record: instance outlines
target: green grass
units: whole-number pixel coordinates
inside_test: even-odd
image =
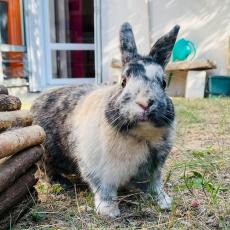
[[[178,105],[178,107],[176,109],[177,116],[179,117],[184,124],[188,125],[192,123],[192,124],[195,123],[199,123],[201,122],[201,118],[199,114],[199,113],[196,112],[191,109],[188,108],[184,105]]]
[[[98,228],[103,229],[177,229],[230,229],[230,99],[211,98],[213,99],[185,100],[187,99],[174,99],[177,116],[177,140],[175,145],[167,162],[164,172],[165,188],[173,198],[173,208],[170,213],[160,211],[154,202],[151,196],[133,192],[119,195],[122,216],[114,220],[103,219],[97,216],[94,210],[93,201],[93,194],[86,190],[82,190],[78,188],[67,191],[62,188],[60,184],[50,185],[40,181],[37,187],[40,200],[22,220],[17,225],[14,229],[94,229]]]

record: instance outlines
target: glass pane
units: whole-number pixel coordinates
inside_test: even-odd
[[[27,58],[25,53],[21,52],[3,52],[1,53],[2,57],[2,63],[4,79],[10,78],[13,77],[13,78],[17,77],[24,78],[28,77],[28,72],[25,67],[27,62]]]
[[[20,4],[20,0],[10,0],[6,1],[0,0],[0,43],[2,44],[19,45],[23,45],[23,29],[21,13],[22,13],[22,9]]]
[[[50,33],[52,43],[94,43],[94,0],[49,0],[50,24]]]
[[[59,79],[62,78],[94,78],[95,76],[94,51],[67,51],[60,50],[56,51],[52,51],[52,72],[53,78]]]

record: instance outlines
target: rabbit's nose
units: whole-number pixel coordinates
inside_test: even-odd
[[[147,110],[156,102],[154,100],[150,99],[146,102],[143,101],[139,102],[141,101],[137,102],[136,102],[143,110]]]
[[[136,104],[138,104],[143,110],[147,110],[149,108],[147,103],[140,102],[136,102]]]

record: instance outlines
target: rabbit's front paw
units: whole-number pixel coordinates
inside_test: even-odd
[[[97,214],[101,215],[102,216],[107,217],[114,218],[120,215],[120,211],[117,204],[113,202],[103,201],[99,201],[101,202],[95,202],[96,210]]]
[[[159,193],[156,197],[156,201],[159,207],[163,210],[171,210],[172,202],[171,203],[171,198],[163,191]]]

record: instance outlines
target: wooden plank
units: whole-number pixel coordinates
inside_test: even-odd
[[[0,165],[0,193],[4,191],[7,188],[14,183],[15,180],[23,174],[33,165],[40,159],[44,151],[43,147],[41,146],[35,146],[35,147],[25,150],[12,157],[7,159],[1,164]]]
[[[208,60],[195,60],[193,61],[189,61],[177,62],[173,62],[169,63],[166,67],[166,71],[168,72],[173,71],[181,71],[198,70],[203,70],[214,69],[216,68],[216,64],[212,61]]]
[[[36,125],[32,126],[31,126],[23,128],[7,131],[0,134],[0,159],[9,156],[13,155],[27,148],[41,144],[44,142],[46,136],[44,130],[40,126]]]
[[[193,61],[173,62],[170,62],[166,67],[166,71],[181,71],[198,70],[203,70],[214,69],[217,67],[215,62],[214,62],[210,60],[195,60]],[[113,58],[111,62],[111,67],[120,69],[121,67],[122,69],[122,64],[120,60]]]
[[[28,126],[32,124],[33,120],[32,113],[31,115],[30,111],[10,111],[6,112],[0,112],[0,131],[8,129],[14,127],[23,127]]]

